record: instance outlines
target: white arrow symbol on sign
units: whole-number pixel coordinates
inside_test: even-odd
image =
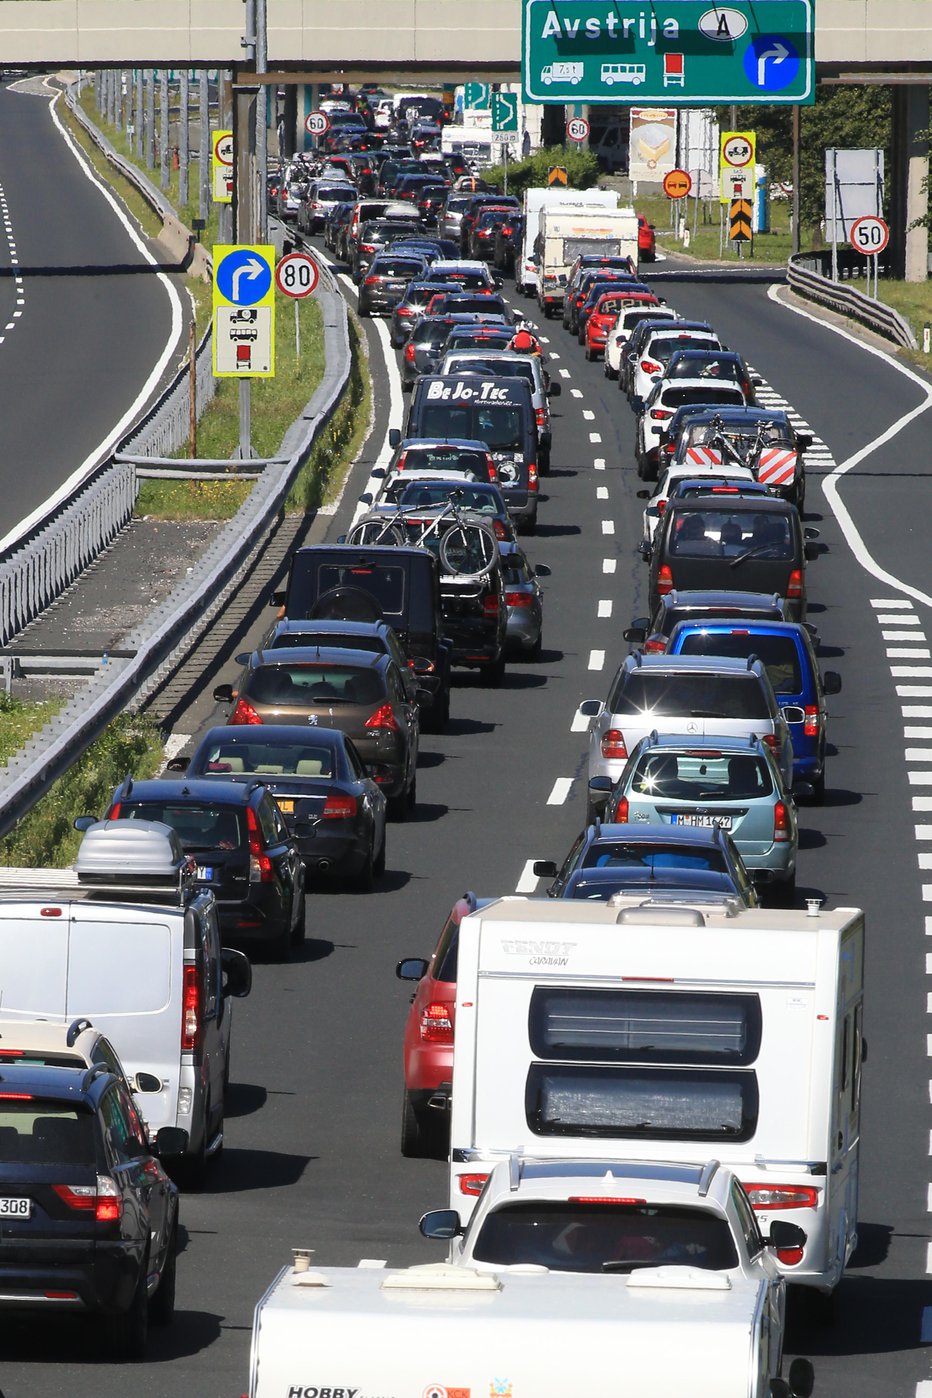
[[[773,60],[775,64],[781,64],[789,55],[790,51],[778,39],[772,48],[762,53],[758,60],[758,75],[757,82],[759,87],[766,87],[766,65],[769,60]]]
[[[240,282],[244,276],[249,280],[254,280],[263,274],[264,264],[255,258],[251,258],[248,262],[235,269],[231,277],[232,289],[232,301],[239,302],[239,290]]]

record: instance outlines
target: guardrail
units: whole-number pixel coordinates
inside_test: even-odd
[[[788,263],[787,280],[790,287],[804,296],[854,319],[883,336],[906,348],[917,349],[917,342],[909,324],[896,310],[882,302],[869,297],[844,281],[834,282],[824,274],[831,267],[831,254],[826,252],[791,255]]]

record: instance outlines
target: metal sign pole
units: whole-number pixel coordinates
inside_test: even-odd
[[[210,146],[209,89],[208,71],[205,67],[199,71],[199,216],[206,223],[210,210],[210,189],[211,169]]]
[[[268,202],[267,197],[269,100],[270,88],[265,84],[260,84],[257,96],[256,125],[257,183],[257,233],[259,242],[265,244],[268,240]],[[267,0],[256,0],[256,74],[267,73],[268,65],[267,38]]]
[[[295,352],[296,366],[295,371],[297,376],[300,369],[301,341],[300,338],[300,324],[299,303],[298,299],[294,299],[295,337]]]
[[[251,442],[251,379],[242,377],[239,381],[239,434],[240,438],[237,456],[241,460],[247,460],[252,458],[254,454]]]
[[[189,194],[189,163],[190,159],[189,142],[189,98],[190,88],[188,71],[186,67],[182,72],[180,80],[180,112],[179,143],[179,208],[184,209],[188,202]]]
[[[160,103],[159,148],[160,186],[164,190],[168,190],[170,174],[169,147],[170,103],[168,69],[164,67],[160,70]]]

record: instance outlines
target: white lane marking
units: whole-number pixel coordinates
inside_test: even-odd
[[[589,433],[589,439],[590,443],[595,444],[602,442],[602,438],[600,433],[594,431]]]
[[[905,705],[901,707],[901,712],[904,718],[932,718],[932,706],[920,705]]]
[[[554,361],[558,360],[562,357],[558,352],[550,351],[549,358]],[[550,341],[542,338],[542,343],[550,343]]]
[[[915,613],[911,612],[908,614],[896,613],[888,614],[878,613],[876,619],[882,625],[911,626],[919,627],[921,623],[919,618]]]
[[[891,659],[928,659],[932,658],[932,653],[928,648],[918,647],[886,647],[886,656]]]
[[[584,419],[588,421],[593,421],[595,418],[595,414],[593,410],[584,409],[582,414]]]
[[[608,536],[614,534],[615,531],[614,520],[603,520],[601,523],[602,534]]]
[[[158,269],[158,263],[137,232],[116,198],[98,178],[59,119],[55,106],[62,94],[58,93],[49,101],[50,115],[60,134],[86,177],[100,192],[112,209],[140,254],[156,271],[156,277],[168,296],[171,309],[171,329],[168,339],[151,372],[133,402],[98,447],[92,450],[72,474],[36,510],[19,522],[0,542],[0,551],[4,550],[73,493],[75,488],[104,456],[109,454],[130,423],[134,421],[153,394],[170,362],[181,339],[184,328],[181,300],[171,278]],[[11,258],[11,263],[16,264],[17,258]]]
[[[537,337],[541,344],[548,344],[551,342],[549,337],[541,336]]]
[[[780,287],[775,283],[768,288],[768,297],[785,309],[839,335],[865,352],[874,356],[915,384],[922,394],[922,401],[911,411],[897,418],[887,429],[839,464],[821,481],[822,490],[856,560],[868,574],[902,594],[900,599],[872,599],[872,606],[886,608],[909,605],[902,598],[908,597],[932,607],[932,596],[899,579],[880,566],[871,555],[853,518],[840,496],[839,489],[842,478],[906,428],[932,406],[932,387],[909,368],[886,352],[857,338],[843,327],[832,324],[785,300],[779,294]]]
[[[15,322],[11,321],[6,324],[4,328],[6,330],[11,330],[15,328]]]
[[[577,708],[571,723],[571,732],[576,733],[584,732],[588,731],[590,720],[585,714],[582,714]]]
[[[599,618],[611,618],[613,610],[613,603],[611,599],[600,599],[598,603],[597,614]],[[932,754],[929,759],[932,760]]]
[[[546,804],[551,805],[561,805],[565,803],[573,784],[573,778],[557,778],[549,795]]]
[[[932,667],[928,666],[891,665],[890,669],[893,677],[898,678],[905,678],[928,679],[932,678]]]
[[[603,649],[592,649],[589,654],[588,667],[588,671],[600,671],[604,668],[606,653]]]
[[[918,825],[914,827],[917,840],[932,840],[932,825]]]
[[[393,449],[389,443],[389,433],[393,425],[402,420],[405,412],[400,373],[392,347],[387,323],[380,318],[372,318],[371,323],[381,343],[382,355],[389,381],[389,406],[383,438],[372,470],[380,466],[384,471],[393,456]],[[375,497],[384,478],[370,474],[365,490]],[[342,487],[335,500],[325,507],[327,513],[331,514],[335,512],[341,501],[350,473],[347,473]],[[351,524],[355,524],[369,507],[357,501]],[[341,272],[338,279],[352,290],[356,290],[351,278]],[[330,263],[331,271],[335,271],[334,265]]]
[[[913,812],[925,812],[932,811],[932,797],[913,797],[911,803]]]
[[[932,748],[907,748],[905,752],[905,760],[908,762],[920,762],[927,761],[932,762]]]
[[[922,884],[922,898],[924,902],[932,902],[932,884]]]
[[[922,685],[896,685],[896,692],[899,698],[917,698],[932,697],[932,686]]]
[[[912,603],[906,599],[900,598],[872,598],[871,605],[876,608],[905,609],[911,609]]]
[[[613,574],[616,572],[617,560],[613,558],[604,558],[602,568],[603,574]]]
[[[907,771],[908,782],[912,786],[932,786],[932,771]]]
[[[904,728],[904,739],[928,739],[932,738],[932,727],[921,725],[906,725]]]
[[[533,868],[534,860],[528,860],[525,864],[522,872],[515,886],[515,892],[518,894],[529,894],[535,892],[539,881],[537,876],[533,873]]]
[[[922,870],[928,870],[932,869],[932,854],[926,853],[920,853],[918,856],[918,867]]]
[[[179,754],[191,739],[192,735],[183,733],[172,732],[166,739],[163,746],[165,761],[167,762]]]
[[[570,371],[562,367],[559,369],[559,373],[562,377],[567,379],[571,377]]]
[[[608,487],[600,486],[596,488],[596,496],[597,500],[607,500],[609,497],[609,492]]]
[[[884,629],[881,634],[884,641],[909,641],[913,642],[924,641],[926,638],[923,632],[914,632],[899,630]]]
[[[594,459],[593,465],[595,470],[605,471],[606,466],[606,460],[598,457]]]
[[[584,395],[582,390],[574,387],[570,389],[571,396],[577,399],[582,399]]]

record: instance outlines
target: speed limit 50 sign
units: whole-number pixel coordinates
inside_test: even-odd
[[[851,227],[850,240],[852,246],[858,251],[867,256],[874,256],[884,251],[889,241],[889,227],[880,216],[862,216],[854,221]]]

